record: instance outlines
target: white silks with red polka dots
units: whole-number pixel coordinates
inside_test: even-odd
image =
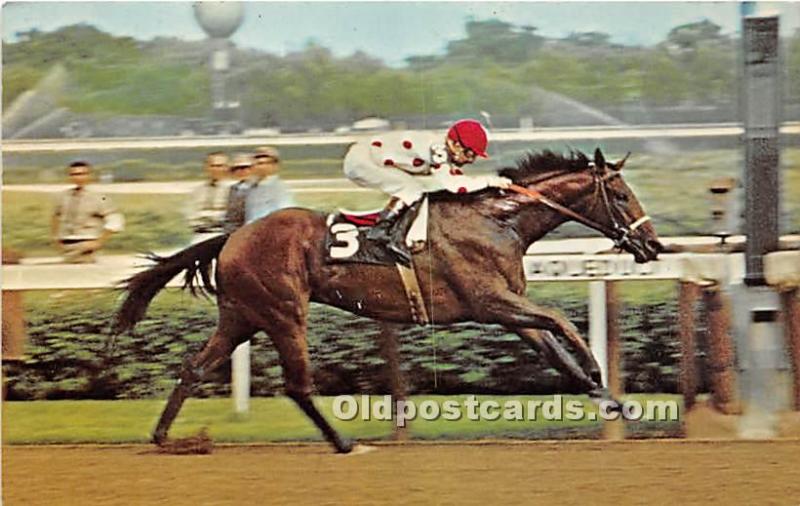
[[[497,176],[469,176],[464,174],[461,169],[449,163],[445,143],[445,134],[432,132],[397,131],[370,135],[350,146],[344,160],[344,172],[347,177],[362,186],[381,190],[387,194],[398,198],[409,205],[421,198],[424,193],[446,190],[455,193],[467,193],[477,191],[496,184]]]

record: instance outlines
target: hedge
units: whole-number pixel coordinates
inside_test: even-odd
[[[24,362],[4,364],[7,399],[98,399],[163,397],[172,387],[184,358],[201,347],[215,325],[216,311],[213,303],[170,290],[158,296],[147,316],[130,335],[118,336],[111,356],[103,354],[108,339],[107,330],[116,301],[116,294],[107,291],[46,293],[26,298],[29,339]],[[572,391],[571,385],[555,370],[537,356],[534,350],[499,326],[468,323],[431,329],[414,327],[398,329],[402,368],[412,394],[541,394]],[[373,321],[322,305],[312,305],[308,337],[317,391],[325,395],[360,392],[387,393],[389,383],[378,348],[379,325]],[[677,338],[677,309],[675,300],[659,300],[633,305],[624,303],[622,317],[624,382],[627,392],[676,392],[678,379],[679,345]],[[271,396],[282,392],[282,377],[277,354],[265,334],[258,333],[252,343],[252,395]],[[547,302],[561,309],[585,335],[588,325],[585,298],[575,296]],[[229,395],[230,366],[224,366],[196,390],[199,396]]]

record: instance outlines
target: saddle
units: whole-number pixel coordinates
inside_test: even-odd
[[[361,212],[354,212],[340,209],[338,212],[330,214],[327,218],[327,229],[324,243],[325,251],[325,259],[327,263],[362,263],[391,266],[397,264],[394,254],[367,238],[367,231],[377,223],[380,210]],[[412,252],[421,251],[427,240],[428,201],[426,197],[405,211],[393,228],[392,234],[404,230],[408,230],[403,244]]]
[[[360,263],[391,266],[396,266],[408,300],[412,320],[421,325],[427,325],[430,321],[424,302],[415,269],[397,262],[393,253],[367,238],[368,230],[377,223],[380,210],[361,212],[341,211],[330,214],[327,219],[327,229],[324,243],[326,263]],[[394,226],[392,233],[404,230],[408,230],[403,244],[413,253],[421,250],[425,246],[427,239],[428,201],[426,196],[421,202],[416,203],[407,210]]]

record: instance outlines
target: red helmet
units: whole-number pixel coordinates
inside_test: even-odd
[[[448,138],[459,142],[461,145],[474,151],[476,155],[486,158],[488,158],[486,151],[488,144],[488,140],[486,131],[479,121],[468,119],[458,121],[452,125],[447,134]]]

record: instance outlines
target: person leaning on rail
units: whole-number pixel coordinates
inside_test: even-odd
[[[295,206],[290,189],[280,178],[278,174],[280,167],[280,155],[277,149],[269,146],[257,147],[253,156],[252,177],[252,184],[246,199],[245,212],[245,222],[249,223],[280,209]]]
[[[189,224],[195,236],[192,242],[199,242],[211,236],[223,233],[228,199],[231,183],[228,172],[228,156],[218,151],[207,154],[204,166],[206,180],[195,189],[192,195],[191,206],[189,213]]]
[[[102,248],[111,235],[124,230],[124,217],[116,209],[108,197],[87,187],[92,178],[92,167],[87,161],[75,161],[68,168],[68,174],[73,187],[59,196],[51,220],[51,233],[57,247],[62,253],[65,261],[71,263],[91,263],[95,261],[95,253]]]
[[[410,263],[410,255],[401,244],[405,235],[405,230],[393,230],[393,226],[406,208],[410,207],[426,193],[442,190],[458,193],[469,193],[489,187],[507,188],[511,183],[509,179],[493,175],[479,176],[468,176],[463,174],[461,167],[474,162],[477,157],[487,158],[488,139],[486,131],[477,120],[459,120],[452,125],[444,138],[432,132],[392,132],[377,134],[353,144],[344,158],[344,172],[347,177],[361,186],[378,189],[392,197],[380,215],[378,223],[370,231],[367,237],[385,245],[403,262]]]

